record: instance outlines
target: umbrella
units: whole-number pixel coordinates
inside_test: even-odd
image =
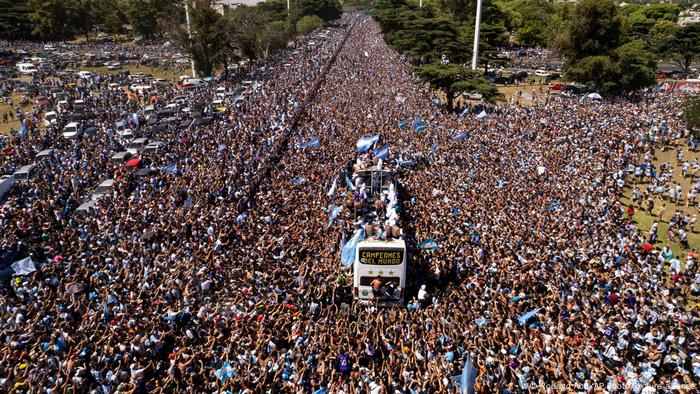
[[[132,159],[126,162],[125,166],[128,167],[136,167],[140,165],[141,161],[141,159],[137,158],[133,159]]]

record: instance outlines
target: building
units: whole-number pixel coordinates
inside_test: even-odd
[[[259,3],[264,2],[264,0],[214,0],[211,4],[212,8],[218,12],[222,14],[232,9],[233,9],[239,5],[251,5],[249,6],[255,5]]]
[[[692,10],[688,10],[683,12],[679,15],[678,24],[682,26],[693,24],[700,23],[700,11]]]

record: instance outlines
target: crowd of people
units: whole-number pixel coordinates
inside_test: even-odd
[[[629,170],[649,161],[660,144],[689,137],[676,110],[683,97],[660,93],[641,93],[603,101],[554,100],[529,106],[503,105],[484,116],[449,114],[431,101],[430,87],[415,84],[409,61],[387,46],[375,21],[360,14],[346,14],[330,32],[251,67],[252,79],[263,67],[272,78],[260,80],[241,105],[230,105],[207,125],[194,129],[179,109],[177,122],[156,131],[137,110],[146,102],[109,87],[109,76],[67,87],[67,81],[53,81],[87,106],[83,127],[95,126],[78,141],[61,137],[66,118],[44,131],[2,141],[11,150],[0,163],[5,174],[34,161],[39,150],[55,149],[26,182],[19,182],[7,195],[0,211],[2,260],[5,264],[30,257],[37,271],[14,277],[0,289],[0,387],[2,391],[52,393],[64,392],[399,393],[456,393],[466,359],[474,360],[476,392],[531,392],[696,393],[700,367],[698,316],[692,292],[700,283],[695,245],[675,257],[629,220],[619,199],[635,172]],[[382,165],[399,173],[401,213],[392,219],[410,245],[408,307],[378,308],[349,301],[351,273],[339,263],[341,244],[354,232],[356,199],[344,181],[357,157],[356,140],[380,133],[375,150],[388,145],[389,153]],[[163,148],[140,157],[146,165],[161,170],[144,178],[109,159],[129,143],[110,129],[114,121],[129,119],[136,135],[165,142]],[[212,101],[216,85],[188,91],[163,86],[153,102],[162,108],[170,99],[184,94],[190,103]],[[74,210],[108,177],[116,180],[112,194],[98,199],[92,211],[79,216]],[[38,109],[25,117],[38,126],[43,116]],[[416,245],[433,238],[438,246],[425,251]],[[343,207],[329,226],[330,205]]]

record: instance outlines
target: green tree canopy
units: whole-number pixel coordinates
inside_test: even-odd
[[[501,97],[497,90],[491,83],[475,74],[473,70],[467,68],[459,65],[453,64],[430,63],[419,66],[415,70],[416,74],[421,82],[429,83],[434,88],[443,91],[446,95],[448,107],[452,109],[455,95],[462,92],[469,92],[480,93],[488,101],[492,101]]]
[[[689,73],[693,62],[700,59],[700,25],[696,24],[692,24],[685,26],[679,26],[672,22],[663,20],[656,23],[649,33],[651,43],[660,57],[671,60],[677,64],[685,73]]]
[[[306,15],[297,22],[296,27],[297,32],[304,34],[307,34],[320,27],[324,23],[323,19],[315,15]]]
[[[617,12],[617,5],[611,0],[582,0],[576,6],[567,29],[559,43],[560,49],[570,63],[575,63],[582,59],[591,56],[606,55],[619,46],[621,41],[622,21]]]
[[[30,38],[33,28],[32,23],[29,16],[30,12],[29,4],[28,0],[0,0],[0,25],[0,39],[11,40],[26,39]]]

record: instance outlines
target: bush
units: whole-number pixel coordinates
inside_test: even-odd
[[[308,16],[308,15],[302,18],[297,22],[296,27],[297,32],[303,34],[307,34],[311,32],[320,27],[324,23],[323,19],[315,15]]]

